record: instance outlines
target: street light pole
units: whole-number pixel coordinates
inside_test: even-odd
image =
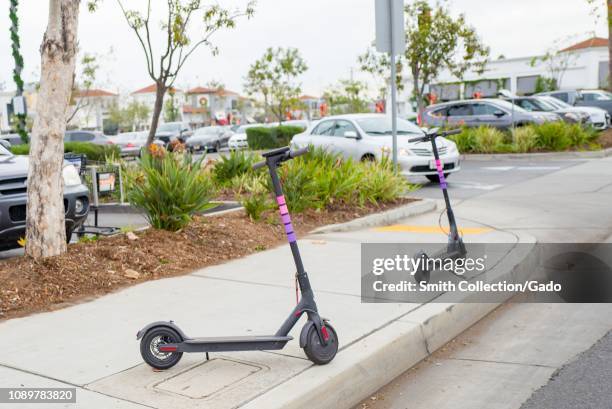
[[[397,171],[397,156],[398,152],[397,145],[397,124],[396,81],[395,47],[394,30],[394,21],[393,17],[394,13],[394,0],[389,0],[390,20],[389,18],[390,40],[390,53],[391,73],[391,77],[390,81],[391,85],[391,105],[392,127],[392,157],[394,169]]]

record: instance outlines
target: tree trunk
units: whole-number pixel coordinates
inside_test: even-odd
[[[151,125],[148,138],[147,139],[147,147],[153,143],[158,125],[160,116],[163,108],[163,100],[166,90],[166,86],[157,81],[156,98],[153,113]]]
[[[609,63],[608,84],[608,90],[612,91],[612,0],[607,0],[607,18],[609,33]]]
[[[36,117],[33,128],[29,158],[27,215],[26,224],[26,254],[36,259],[58,255],[65,252],[67,248],[63,198],[63,180],[62,176],[64,145],[65,119],[72,89],[77,49],[77,31],[80,0],[50,0],[48,23],[41,47],[42,60],[41,65],[41,78]]]

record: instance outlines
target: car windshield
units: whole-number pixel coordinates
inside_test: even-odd
[[[116,142],[129,142],[138,140],[142,140],[146,139],[147,135],[147,133],[137,132],[127,132],[129,133],[124,133],[120,134],[115,137],[114,138]]]
[[[490,101],[494,104],[509,111],[515,110],[514,111],[516,112],[525,113],[529,112],[524,109],[510,102],[502,100],[493,100],[495,101]]]
[[[218,128],[214,127],[202,127],[204,128],[200,128],[195,131],[195,134],[199,135],[208,134],[215,134],[218,132]]]
[[[264,125],[250,124],[252,125],[244,125],[239,127],[239,128],[234,132],[238,134],[246,133],[246,129],[249,128],[257,126],[266,126]]]
[[[599,92],[584,93],[582,94],[588,97],[590,97],[590,100],[596,100],[594,101],[605,100],[611,100],[612,98],[612,94],[606,91],[597,91]]]
[[[541,97],[542,100],[544,100],[551,105],[559,109],[571,108],[572,106],[554,97],[546,96],[545,97]]]
[[[391,118],[387,116],[379,116],[381,117],[376,117],[356,119],[356,121],[363,131],[369,135],[392,135],[392,125]],[[397,135],[417,134],[421,134],[422,132],[419,127],[405,120],[397,118]]]
[[[13,154],[4,147],[5,146],[0,145],[0,156],[13,156]]]
[[[181,123],[166,123],[158,126],[157,131],[160,132],[173,132],[180,131],[181,127]]]
[[[525,100],[527,102],[527,106],[530,104],[537,108],[536,111],[540,111],[549,112],[557,110],[557,108],[549,103],[543,100],[539,99],[529,99]],[[521,107],[530,110],[524,106]]]

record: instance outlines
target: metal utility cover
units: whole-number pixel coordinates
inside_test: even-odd
[[[261,370],[261,367],[257,366],[225,359],[217,358],[206,362],[155,385],[156,389],[162,390],[185,396],[190,398],[199,399],[210,396],[235,383]]]

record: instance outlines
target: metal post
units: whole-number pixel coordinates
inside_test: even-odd
[[[120,204],[124,204],[124,189],[122,177],[122,171],[120,163],[118,166],[119,183],[120,191]]]
[[[392,126],[392,157],[394,168],[397,172],[397,156],[398,152],[397,145],[397,114],[396,91],[396,74],[395,53],[394,24],[393,20],[394,10],[393,6],[395,1],[389,0],[389,6],[390,14],[389,22],[390,34],[390,52],[391,74],[391,104]]]
[[[92,184],[92,188],[94,215],[94,226],[98,227],[98,204],[99,206],[98,188],[97,171],[96,166],[92,166],[91,169]]]

